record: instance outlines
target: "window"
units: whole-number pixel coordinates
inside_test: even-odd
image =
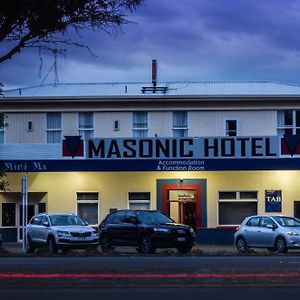
[[[133,137],[140,138],[144,138],[148,136],[148,113],[146,112],[133,112],[133,122],[132,127],[133,133]]]
[[[246,224],[247,226],[256,227],[258,226],[260,219],[259,217],[252,217],[254,218],[250,218]]]
[[[176,111],[178,112],[173,112],[173,137],[187,137],[188,135],[188,116],[186,111]]]
[[[300,134],[300,110],[284,110],[282,111],[278,111],[277,114],[277,127],[279,136],[283,136],[285,134]]]
[[[238,135],[237,128],[237,120],[230,119],[230,120],[228,119],[226,120],[225,121],[225,136],[236,136]]]
[[[129,209],[134,209],[149,210],[150,208],[150,192],[129,192],[128,195]]]
[[[96,192],[77,192],[77,213],[80,218],[85,221],[92,225],[94,225],[98,224],[98,214],[99,216],[98,207],[98,193]]]
[[[257,201],[258,203],[257,195],[257,191],[220,191],[218,194],[219,221],[219,225],[237,225],[241,223],[246,216],[253,215],[257,215]]]
[[[14,203],[2,203],[2,225],[3,227],[16,226],[16,204]]]
[[[93,113],[91,112],[80,112],[79,115],[79,130],[78,130],[80,137],[81,135],[83,139],[88,139],[93,138],[94,134],[94,126]]]
[[[0,144],[4,144],[4,127],[0,127]]]
[[[47,142],[48,144],[57,143],[61,143],[61,131],[62,133],[61,126],[61,113],[53,112],[46,114],[46,122]]]

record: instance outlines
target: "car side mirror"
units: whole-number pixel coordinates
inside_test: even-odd
[[[49,221],[48,223],[47,221],[43,223],[43,226],[48,227],[50,227]]]
[[[267,224],[269,225],[265,226],[270,229],[275,230],[277,228],[276,225]]]
[[[84,225],[87,226],[89,225],[88,222],[84,222]]]

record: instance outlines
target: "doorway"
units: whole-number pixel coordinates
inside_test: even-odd
[[[186,185],[182,184],[180,185],[164,185],[162,190],[163,194],[163,204],[162,211],[166,214],[170,216],[175,222],[185,224],[191,226],[195,230],[201,226],[201,208],[200,189],[200,185]]]
[[[294,217],[299,218],[300,220],[300,201],[294,201]]]

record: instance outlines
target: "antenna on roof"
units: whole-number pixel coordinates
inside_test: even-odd
[[[53,49],[51,50],[52,52],[54,57],[54,61],[51,67],[48,72],[44,78],[41,83],[41,85],[43,85],[48,76],[53,69],[54,75],[54,80],[53,82],[55,86],[59,83],[58,73],[57,68],[57,54],[58,50],[57,49]]]

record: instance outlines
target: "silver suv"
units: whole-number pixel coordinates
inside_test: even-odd
[[[280,253],[284,253],[288,251],[289,248],[300,248],[300,220],[293,217],[276,215],[272,216],[268,215],[257,215],[246,217],[239,227],[234,236],[234,242],[239,252],[247,252],[250,247],[261,248],[266,248],[270,251],[276,251]]]
[[[99,239],[96,230],[91,227],[76,215],[74,214],[51,214],[43,213],[32,217],[26,229],[26,248],[28,253],[33,253],[35,249],[47,245],[52,253],[56,253],[60,249],[64,250],[72,248],[73,249],[80,249],[88,247],[97,247],[99,243]]]

